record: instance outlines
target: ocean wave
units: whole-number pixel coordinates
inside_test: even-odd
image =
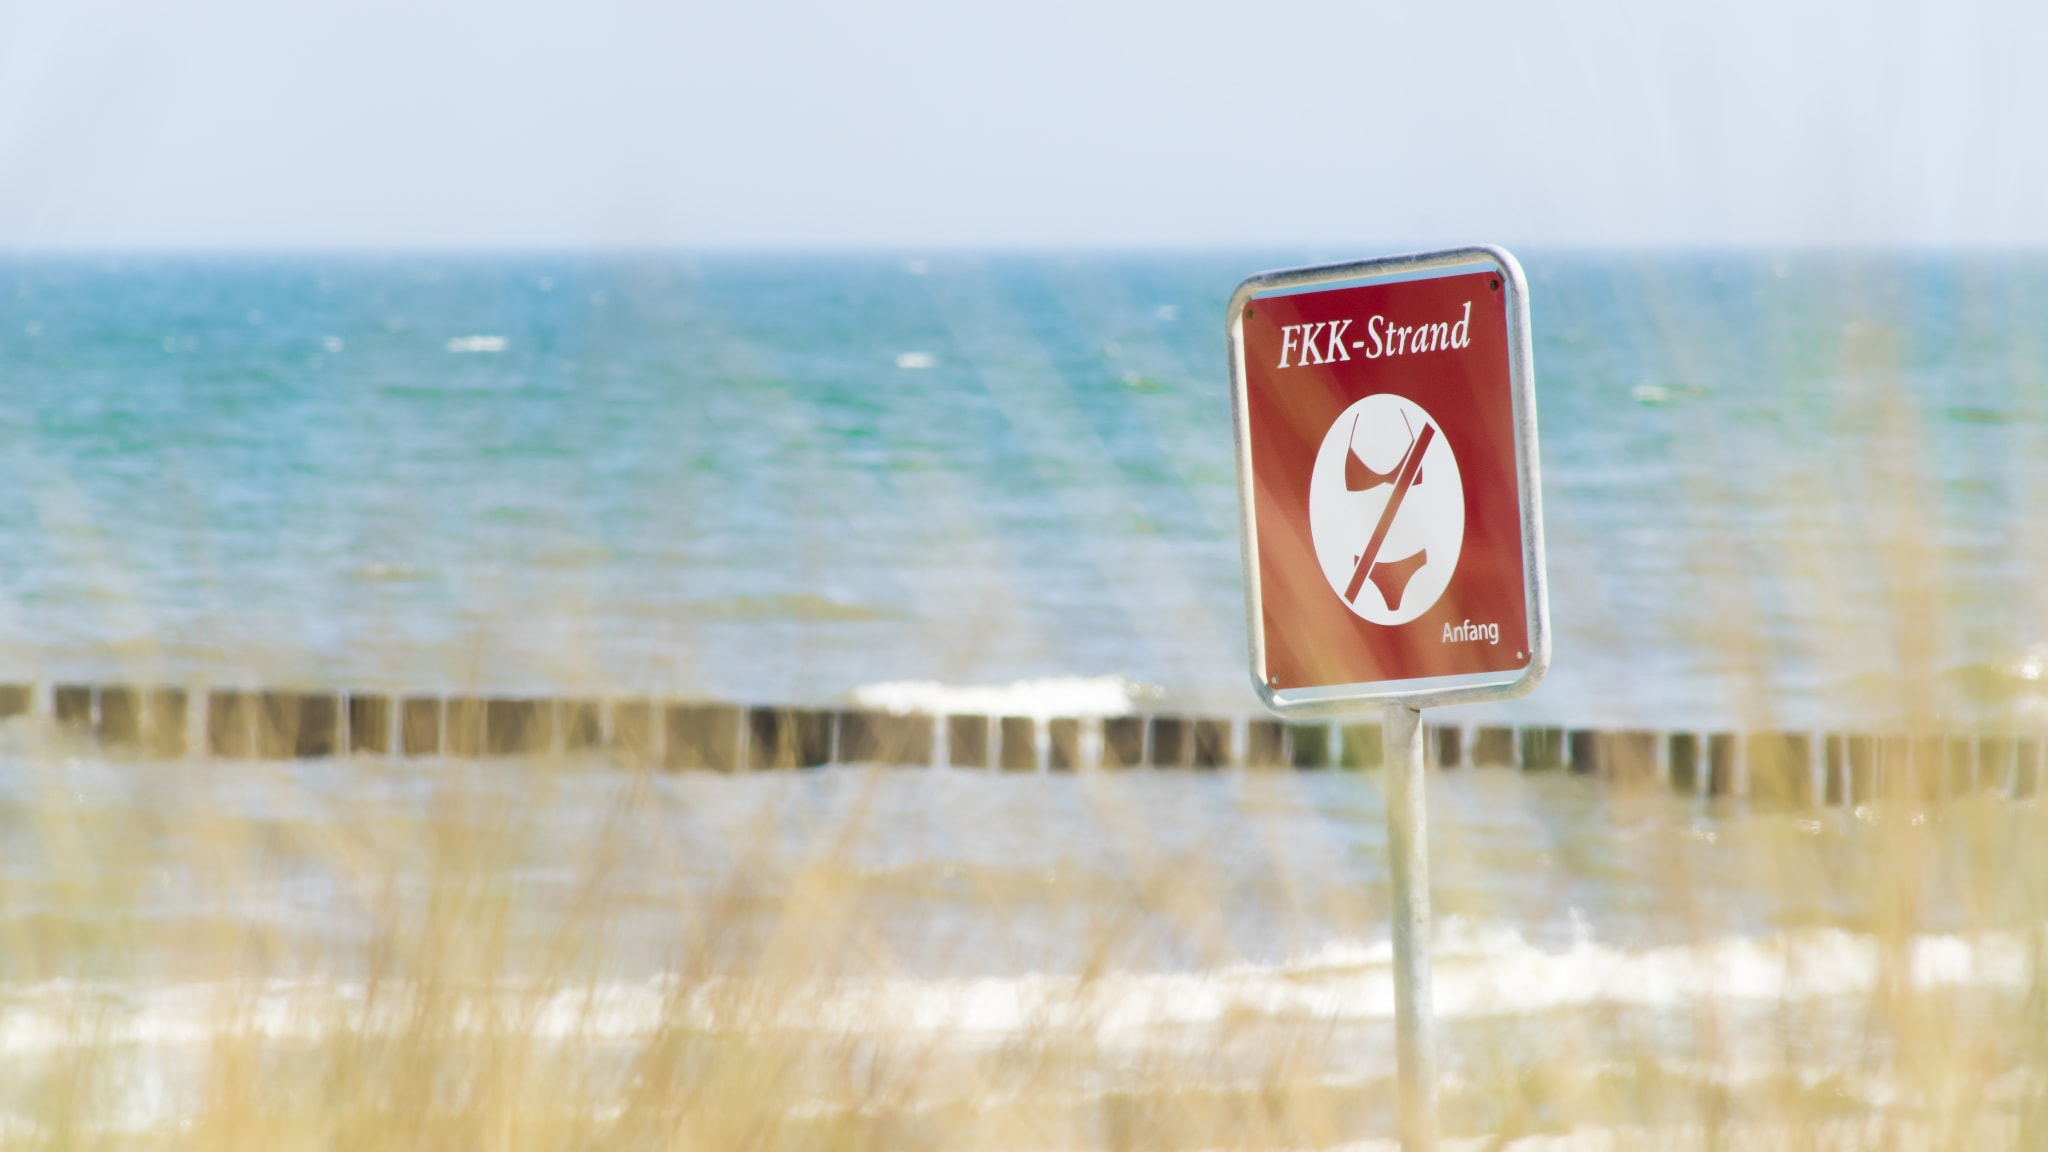
[[[628,1042],[666,1027],[749,1028],[775,1031],[1006,1038],[1054,1030],[1132,1041],[1162,1031],[1180,1037],[1258,1017],[1356,1023],[1392,1019],[1391,951],[1383,941],[1334,944],[1295,961],[1184,972],[1120,972],[1091,977],[1041,973],[928,980],[898,979],[784,983],[727,976],[682,987],[660,978],[569,988],[495,984],[474,989],[449,1021],[457,1029],[514,1028],[533,1039]],[[1506,928],[1450,922],[1435,958],[1434,1003],[1439,1020],[1531,1015],[1597,1006],[1684,1010],[1701,1004],[1788,1003],[1868,994],[1888,977],[1883,946],[1876,938],[1837,930],[1812,930],[1630,951],[1582,939],[1563,951],[1543,951]],[[421,1018],[404,990],[340,982],[132,986],[57,981],[14,989],[0,1006],[0,1054],[17,1055],[81,1044],[201,1045],[230,1032],[276,1040],[313,1040],[345,1031],[395,1033]],[[2034,958],[2048,947],[2048,924],[2027,932],[1913,936],[1898,952],[1906,987],[2024,990],[2035,980]]]
[[[1055,716],[1094,717],[1126,714],[1151,704],[1162,696],[1161,689],[1119,677],[1058,677],[1017,681],[1001,686],[954,686],[932,681],[899,681],[865,685],[852,692],[853,701],[860,706],[901,713],[1028,716],[1041,719]]]
[[[1050,975],[937,982],[910,982],[837,990],[806,1007],[804,1019],[850,1028],[1014,1033],[1045,1026],[1110,1034],[1197,1027],[1253,1017],[1339,1021],[1391,1020],[1394,1010],[1390,945],[1383,941],[1330,946],[1301,960],[1276,966],[1242,965],[1203,972],[1115,974],[1088,980]],[[1507,929],[1474,926],[1448,932],[1434,957],[1434,1008],[1439,1019],[1503,1017],[1598,1006],[1663,1009],[1715,1003],[1804,1001],[1869,993],[1887,974],[1883,950],[1877,939],[1836,930],[1815,930],[1760,938],[1732,937],[1697,945],[1626,951],[1583,939],[1564,951],[1544,951]],[[2023,990],[2033,979],[2033,947],[2020,933],[1972,936],[1932,935],[1913,938],[1901,952],[1908,985],[1918,988],[1971,986]]]

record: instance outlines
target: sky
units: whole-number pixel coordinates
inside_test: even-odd
[[[1576,247],[2044,246],[2048,229],[2048,4],[1903,0],[1401,3],[1015,0],[754,0],[655,4],[646,0],[183,0],[0,1],[0,250],[592,248],[1303,247],[1489,242]]]

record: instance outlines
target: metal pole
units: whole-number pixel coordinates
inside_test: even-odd
[[[1430,957],[1432,936],[1429,896],[1424,746],[1420,710],[1397,704],[1384,708],[1383,745],[1387,776],[1388,852],[1393,892],[1392,928],[1400,1146],[1404,1152],[1434,1152],[1439,1137]]]

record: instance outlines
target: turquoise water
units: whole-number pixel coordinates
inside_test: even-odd
[[[8,675],[659,690],[749,699],[827,701],[879,680],[990,684],[1028,677],[1122,676],[1163,687],[1170,704],[1250,711],[1221,313],[1243,275],[1317,253],[1100,256],[799,256],[9,259],[0,272],[0,637]],[[2048,636],[2041,570],[2048,555],[2048,262],[2030,259],[1746,255],[1614,257],[1524,255],[1532,285],[1556,648],[1552,677],[1533,697],[1480,714],[1586,723],[1856,722],[1929,698],[1953,715],[2005,709],[2032,683],[2016,675]]]

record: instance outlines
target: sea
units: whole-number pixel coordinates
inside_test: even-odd
[[[937,253],[6,256],[0,276],[0,679],[641,694],[825,706],[854,700],[1054,716],[1142,709],[1252,714],[1222,310],[1249,273],[1369,252]],[[544,807],[514,764],[334,762],[166,767],[65,744],[15,722],[0,731],[0,824],[20,827],[51,802],[94,816],[81,842],[15,835],[0,855],[18,947],[0,948],[0,1060],[36,1062],[69,1043],[80,997],[113,1004],[146,1123],[188,1108],[218,976],[167,936],[140,952],[93,945],[54,968],[36,942],[98,866],[90,828],[123,829],[115,898],[82,920],[160,924],[227,910],[305,944],[258,981],[280,1034],[363,992],[372,923],[358,860],[264,849],[248,876],[224,876],[185,830],[225,818],[278,840],[343,833],[368,810],[408,827],[493,818],[441,803],[449,781],[505,800],[523,836],[509,863],[538,926],[583,891],[571,864],[624,805],[637,814],[611,881],[643,910],[702,900],[745,877],[742,925],[721,955],[742,973],[775,939],[816,860],[852,876],[879,963],[842,970],[784,1026],[988,1038],[1067,1018],[1125,1044],[1199,1045],[1218,1028],[1336,1028],[1331,1083],[1389,1075],[1391,1022],[1382,808],[1372,774],[1147,773],[1053,777],[870,768],[773,777],[549,775]],[[1554,652],[1549,679],[1523,700],[1456,709],[1459,721],[1652,728],[1885,728],[1916,716],[1960,729],[2040,727],[2048,616],[2048,260],[2029,255],[1800,252],[1528,253]],[[1895,982],[2018,997],[2039,978],[2038,802],[1993,801],[1936,827],[1910,932],[1856,879],[1893,858],[1882,812],[1760,813],[1673,795],[1620,801],[1590,780],[1475,770],[1432,778],[1441,954],[1437,997],[1455,1070],[1497,1056],[1486,1022],[1520,1018],[1528,1060],[1633,1010],[1682,1032],[1704,998],[1765,1021],[1788,1004],[1818,1004],[1801,1042],[1857,1067],[1869,1038],[1863,998]],[[645,1035],[690,920],[628,915],[602,967],[603,1029]],[[2010,870],[1970,864],[1986,843],[2010,854]],[[1219,1083],[1257,1074],[1253,1062],[1217,1062]]]
[[[7,258],[0,270],[0,608],[0,672],[28,676],[549,689],[585,686],[764,702],[831,703],[877,683],[970,686],[1109,678],[1155,706],[1251,713],[1222,310],[1245,275],[1345,252],[1215,255],[810,255]],[[2012,256],[1790,255],[1528,256],[1555,655],[1549,681],[1522,702],[1462,709],[1470,719],[1695,728],[1771,719],[1806,726],[1882,723],[1906,706],[1966,717],[2008,705],[2048,643],[2048,515],[2048,262]]]

